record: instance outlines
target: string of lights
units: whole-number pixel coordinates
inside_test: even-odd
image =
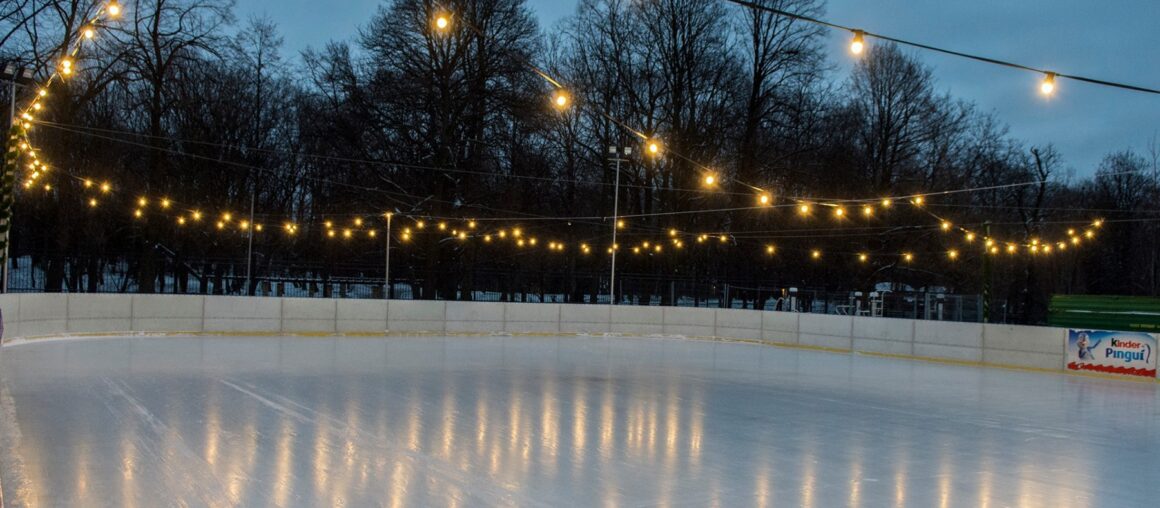
[[[773,208],[796,208],[802,216],[810,217],[815,209],[828,211],[840,222],[852,216],[847,207],[854,206],[867,220],[899,203],[907,203],[922,210],[929,196],[968,192],[968,189],[882,198],[829,200],[786,197],[787,203],[776,204],[771,193],[735,179],[732,181],[756,191],[757,206],[714,210],[668,212],[617,216],[617,229],[627,229],[626,219]],[[518,226],[477,232],[479,221],[558,220],[608,220],[609,217],[533,217],[461,219],[463,226],[451,227],[448,221],[456,219],[419,214],[402,215],[414,222],[398,233],[399,239],[405,243],[426,228],[428,220],[445,239],[463,242],[475,239],[487,243],[509,240],[520,248],[534,248],[541,244],[556,253],[570,249],[565,242],[556,240],[542,242]],[[178,203],[166,197],[140,196],[132,209],[132,217],[144,221],[152,205],[181,228],[205,222],[219,231],[239,231],[251,234],[261,232],[269,226],[268,216],[262,216],[265,223],[237,219],[228,211],[209,213],[196,206],[179,207]],[[20,115],[25,129],[19,146],[31,159],[25,187],[31,189],[40,175],[48,173],[50,166],[41,161],[26,132],[35,120],[34,113],[41,111],[48,88],[56,80],[72,75],[81,40],[93,38],[99,16],[116,17],[120,12],[120,6],[112,1],[101,9],[92,23],[83,28],[75,46],[62,58],[56,71],[39,91],[38,96]],[[1051,242],[1032,239],[1027,242],[1006,242],[993,237],[983,237],[970,228],[953,226],[951,221],[924,209],[936,221],[943,232],[959,231],[967,244],[980,240],[985,254],[999,254],[1004,246],[1009,255],[1025,251],[1035,255],[1062,251],[1092,239],[1103,221],[1098,219],[1085,231],[1069,230],[1067,239]],[[667,241],[643,240],[628,248],[635,254],[661,254],[666,248],[682,250],[686,242],[732,244],[745,232],[693,233],[670,229]],[[318,231],[323,238],[352,240],[357,237],[376,238],[380,231],[369,226],[369,217],[392,217],[393,211],[382,214],[355,214],[349,225],[340,227],[332,220],[325,220],[320,226],[306,224],[307,231]],[[635,130],[602,111],[603,116],[643,139],[646,154],[656,158],[664,151],[660,139]],[[533,71],[555,87],[552,103],[561,110],[573,103],[562,84],[527,61]],[[102,203],[98,196],[110,194],[113,189],[111,183],[96,184],[93,180],[69,175],[94,194],[88,197],[89,208],[97,208]],[[715,188],[722,180],[715,171],[675,151],[667,152],[688,162],[704,172],[703,181],[706,188]],[[305,226],[287,219],[279,228],[289,236],[297,236]],[[434,22],[435,27],[445,31],[451,27],[451,16],[439,15]],[[359,188],[367,191],[388,192],[384,190],[326,180],[329,183]],[[577,247],[582,254],[591,254],[593,245],[582,243]],[[907,262],[914,260],[915,254],[903,251],[896,256]],[[779,253],[779,246],[769,244],[763,248],[771,256]],[[822,249],[809,249],[811,259],[822,259]],[[1023,183],[982,188],[987,190],[1033,184]],[[950,249],[946,254],[951,260],[959,258],[958,249]],[[871,256],[865,252],[857,254],[860,261],[867,262]],[[655,233],[657,229],[639,225],[643,233]],[[609,253],[619,250],[621,246],[615,243],[607,247]],[[50,126],[70,130],[66,126],[45,123]],[[52,191],[52,184],[45,183],[45,191]],[[235,164],[248,169],[267,169]],[[396,193],[411,198],[421,198],[404,193]]]
[[[726,0],[731,3],[751,9],[762,11],[828,28],[850,32],[852,36],[850,50],[852,54],[859,55],[864,52],[867,38],[873,38],[907,46],[985,63],[1036,73],[1043,76],[1039,90],[1045,95],[1052,95],[1056,88],[1056,78],[1063,78],[1108,87],[1152,94],[1160,94],[1160,89],[1146,87],[1048,70],[995,58],[952,50],[850,27],[803,15],[790,12],[767,5],[745,0]]]

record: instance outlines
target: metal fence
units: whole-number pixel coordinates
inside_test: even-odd
[[[839,291],[742,280],[700,280],[687,277],[661,277],[656,275],[627,273],[617,275],[617,305],[632,305],[727,308],[950,321],[979,322],[983,320],[981,295],[945,294],[939,291],[897,291],[873,288]],[[243,270],[219,271],[213,275],[191,274],[177,281],[172,275],[158,278],[154,293],[274,296],[281,297],[383,299],[386,287],[380,271],[377,278],[347,267],[342,272],[356,274],[345,276],[320,276],[300,267],[286,267],[278,270],[268,270],[248,285]],[[607,274],[546,272],[542,273],[478,271],[470,275],[470,288],[461,286],[426,298],[464,301],[608,304],[611,298]],[[87,273],[66,273],[62,292],[142,293],[128,261],[105,264],[97,276]],[[45,292],[45,271],[26,257],[15,260],[10,268],[9,290],[13,292]],[[391,278],[390,299],[424,299],[424,279],[405,275]],[[1001,315],[993,322],[1004,322]]]

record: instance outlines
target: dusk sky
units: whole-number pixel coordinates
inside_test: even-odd
[[[1095,2],[1088,0],[978,0],[970,2],[948,2],[944,0],[829,0],[824,18],[833,22],[937,46],[1095,78],[1160,89],[1160,63],[1156,49],[1160,2],[1147,0]],[[1079,177],[1091,174],[1107,152],[1129,149],[1145,154],[1153,138],[1160,144],[1160,96],[1061,80],[1054,96],[1046,100],[1037,93],[1039,75],[921,51],[920,60],[933,67],[939,88],[959,98],[975,102],[980,109],[993,112],[1010,127],[1012,135],[1033,144],[1053,142]],[[325,3],[325,15],[319,15],[319,2],[304,0],[239,0],[239,18],[265,13],[277,23],[285,37],[287,57],[308,46],[319,46],[329,40],[349,40],[374,12],[381,0],[347,0]],[[576,9],[576,0],[528,0],[547,30]],[[846,52],[848,33],[831,32],[828,49],[837,68],[831,79],[846,80],[850,61]]]

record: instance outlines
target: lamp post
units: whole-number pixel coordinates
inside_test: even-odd
[[[16,127],[16,96],[18,88],[29,86],[33,81],[34,71],[33,67],[25,67],[16,62],[5,62],[0,77],[9,81],[10,111],[8,129],[9,135],[6,141],[5,158],[3,172],[0,179],[3,183],[0,192],[0,243],[2,243],[2,252],[0,256],[3,265],[0,269],[0,293],[7,293],[9,285],[9,264],[10,236],[15,173],[17,153],[18,133]]]
[[[632,154],[632,147],[627,147],[609,146],[609,152],[610,158],[615,164],[614,207],[613,216],[612,233],[610,287],[610,305],[616,305],[616,282],[615,278],[616,274],[617,236],[620,225],[618,205],[619,197],[619,187],[620,167],[622,162],[629,162],[626,158]]]

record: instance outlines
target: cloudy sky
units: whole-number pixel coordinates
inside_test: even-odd
[[[945,0],[829,0],[825,17],[829,21],[941,47],[993,57],[1062,72],[1160,89],[1160,31],[1160,0],[980,0],[953,2]],[[1078,176],[1090,175],[1107,152],[1131,149],[1144,153],[1153,139],[1160,145],[1160,96],[1066,81],[1059,82],[1056,95],[1046,100],[1037,93],[1040,75],[924,52],[919,57],[934,69],[939,87],[957,97],[975,102],[982,110],[992,111],[1009,126],[1013,135],[1032,144],[1054,143]],[[239,0],[239,14],[243,17],[266,14],[281,26],[289,53],[330,40],[349,40],[373,13],[381,0],[345,0],[325,3],[325,15],[318,14],[318,0]],[[577,0],[528,0],[547,29],[574,11]],[[850,63],[845,51],[849,34],[834,32],[828,41],[837,81],[845,78]]]

